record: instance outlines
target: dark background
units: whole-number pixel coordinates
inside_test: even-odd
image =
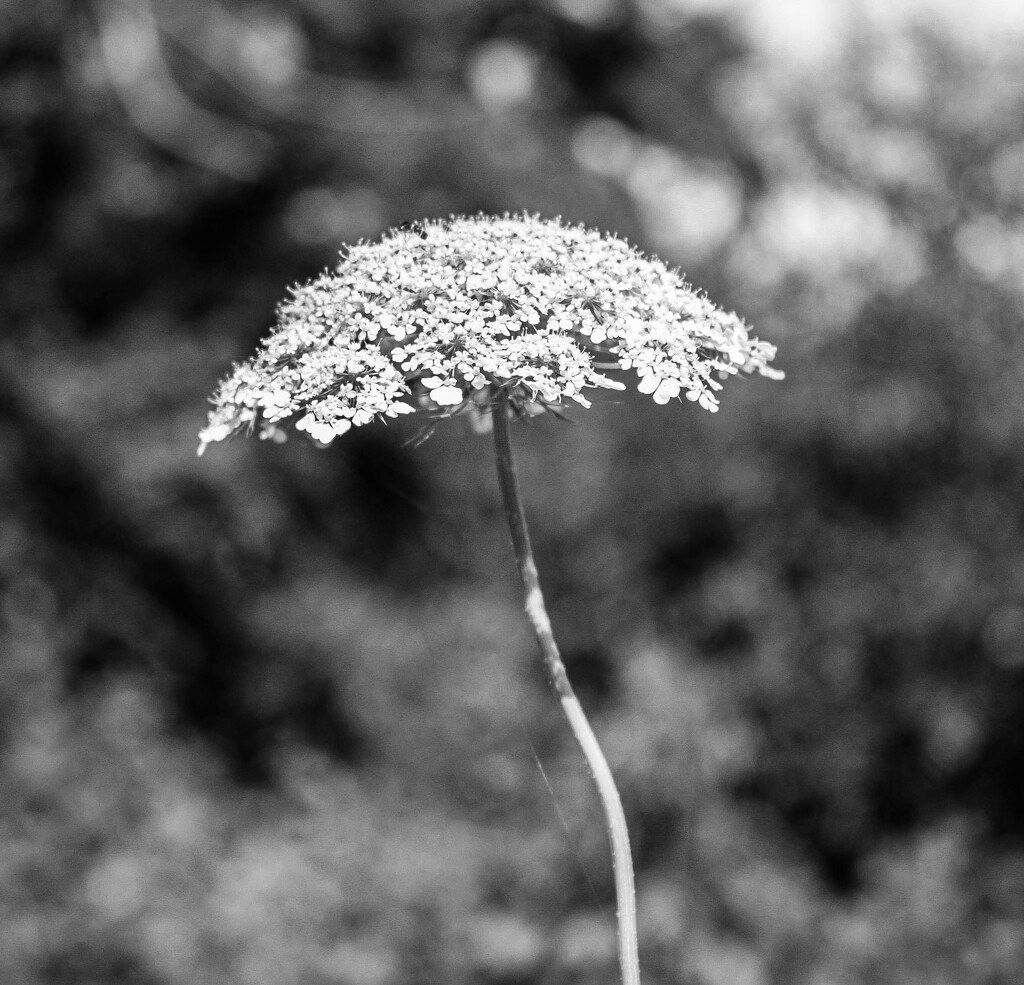
[[[620,781],[637,856],[642,962],[648,985],[995,985],[1024,976],[1024,336],[1024,19],[1000,3],[812,4],[588,0],[305,0],[258,2],[22,0],[0,6],[0,975],[9,985],[382,985],[615,982],[613,895],[606,839],[593,787],[544,681],[522,613],[487,442],[455,420],[415,448],[418,420],[359,429],[322,453],[307,442],[236,441],[194,456],[208,393],[268,328],[288,285],[332,265],[341,244],[423,216],[528,209],[616,232],[667,259],[779,347],[786,381],[732,380],[718,416],[629,394],[515,429],[540,568],[568,665]]]

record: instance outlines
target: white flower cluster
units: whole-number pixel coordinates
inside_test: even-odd
[[[624,388],[599,370],[634,369],[639,376],[638,389],[663,404],[682,394],[714,412],[721,378],[742,370],[780,379],[783,374],[769,367],[776,348],[750,337],[741,319],[716,307],[658,259],[645,256],[623,241],[588,229],[527,215],[427,221],[392,231],[379,242],[354,245],[336,269],[299,288],[278,309],[278,325],[251,360],[237,367],[218,389],[199,451],[243,428],[280,439],[279,422],[295,417],[295,426],[322,443],[378,417],[393,417],[415,410],[408,398],[449,415],[468,409],[487,412],[495,385],[507,388],[518,408],[531,412],[571,400],[589,407],[584,391],[593,387]]]

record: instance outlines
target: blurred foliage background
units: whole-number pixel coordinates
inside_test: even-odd
[[[637,855],[642,960],[648,985],[997,985],[1024,976],[1024,334],[1024,13],[1000,0],[786,3],[776,0],[98,0],[6,0],[0,15],[0,980],[11,985],[427,985],[616,982],[609,853],[593,787],[545,683],[523,618],[487,442],[455,422],[415,448],[416,422],[361,429],[329,449],[239,441],[194,457],[209,391],[266,330],[288,285],[333,264],[339,245],[421,216],[528,209],[615,231],[671,262],[778,345],[786,382],[733,381],[718,416],[625,394],[560,421],[530,420],[515,434],[541,569],[569,667],[621,784]]]

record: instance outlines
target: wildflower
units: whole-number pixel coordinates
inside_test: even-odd
[[[657,259],[644,255],[619,238],[529,215],[409,223],[373,243],[361,243],[349,249],[336,269],[296,288],[278,310],[278,324],[253,358],[237,367],[217,390],[198,451],[243,429],[279,439],[277,424],[294,418],[295,427],[322,443],[371,421],[412,412],[417,402],[445,416],[481,412],[479,401],[467,399],[493,385],[502,387],[519,413],[575,402],[589,407],[586,389],[625,387],[601,370],[635,370],[639,389],[662,405],[684,394],[710,412],[717,410],[718,379],[744,371],[780,379],[782,374],[770,367],[775,347],[752,338],[738,316],[720,310]]]
[[[622,985],[640,985],[634,879],[625,816],[612,773],[569,681],[546,610],[528,532],[511,445],[510,418],[547,411],[570,400],[589,407],[585,389],[625,387],[601,370],[635,370],[639,390],[663,405],[683,395],[709,411],[717,410],[720,379],[743,371],[781,378],[770,366],[775,347],[751,338],[739,317],[719,310],[659,260],[644,256],[623,241],[589,230],[525,215],[406,224],[376,243],[361,243],[349,251],[336,270],[296,289],[278,311],[278,326],[253,357],[220,384],[198,452],[244,427],[276,442],[284,435],[279,423],[295,417],[295,427],[323,444],[372,420],[413,412],[412,399],[447,416],[466,412],[477,430],[493,429],[498,478],[524,592],[526,613],[535,631],[548,674],[595,779],[609,828],[616,891]]]

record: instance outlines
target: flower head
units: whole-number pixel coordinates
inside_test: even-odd
[[[380,241],[352,246],[335,270],[295,289],[278,310],[278,324],[252,359],[235,367],[216,392],[199,450],[244,428],[277,439],[286,418],[321,443],[369,421],[413,412],[413,401],[449,416],[467,410],[486,410],[494,386],[506,387],[516,407],[531,412],[571,401],[590,406],[584,391],[598,387],[623,389],[625,385],[604,375],[604,370],[635,370],[640,391],[662,404],[682,395],[714,412],[721,378],[742,371],[778,378],[783,375],[769,366],[776,349],[752,337],[738,316],[720,310],[657,259],[644,255],[622,240],[555,220],[509,215],[428,221],[392,231]]]

